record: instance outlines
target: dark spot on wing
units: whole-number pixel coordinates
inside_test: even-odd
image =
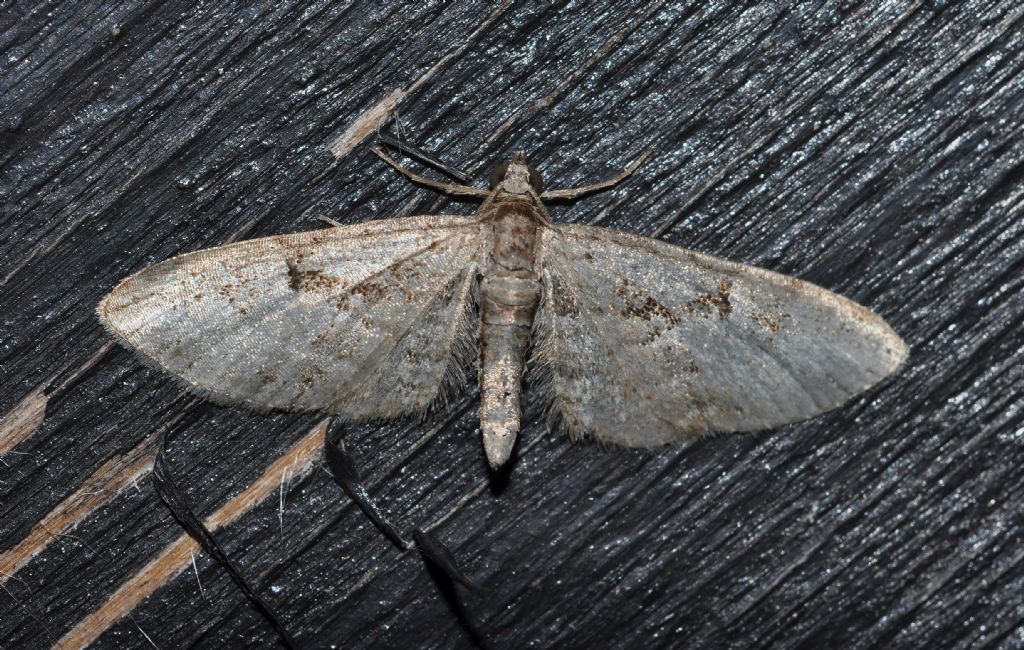
[[[295,260],[288,258],[286,258],[287,271],[289,280],[288,281],[288,285],[291,290],[296,291],[300,290],[302,274]]]

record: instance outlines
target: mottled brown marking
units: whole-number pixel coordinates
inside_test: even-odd
[[[330,352],[333,343],[332,332],[334,328],[333,322],[328,329],[318,333],[311,343],[311,348],[319,351]]]
[[[326,373],[319,367],[312,367],[302,378],[300,384],[302,391],[305,391],[312,387],[317,380],[325,376]]]
[[[562,317],[568,316],[573,317],[578,316],[580,312],[578,302],[574,296],[570,294],[562,294],[552,299],[552,308],[555,314]]]
[[[765,312],[753,314],[749,316],[750,320],[765,327],[773,334],[779,333],[781,327],[781,321],[789,317],[787,313],[773,314]]]
[[[375,280],[367,280],[354,285],[349,291],[349,295],[360,295],[366,303],[372,304],[380,301],[386,298],[390,293],[390,287]]]
[[[257,371],[256,375],[259,380],[264,384],[271,384],[275,383],[279,380],[279,376],[275,373],[271,371],[264,368],[262,368]]]
[[[554,313],[562,318],[568,316],[573,317],[580,315],[579,305],[575,295],[571,291],[567,291],[556,275],[550,278],[551,286],[551,291],[550,302]]]
[[[641,288],[632,287],[624,277],[615,293],[623,298],[624,304],[621,314],[628,318],[638,318],[648,321],[657,316],[665,321],[667,331],[673,328],[682,320],[667,307]]]
[[[732,306],[730,300],[732,282],[727,280],[723,280],[718,283],[716,292],[700,292],[693,300],[689,301],[688,305],[695,310],[708,314],[717,312],[718,317],[723,319],[729,316],[732,311]]]
[[[308,292],[321,291],[327,291],[344,286],[344,280],[336,276],[328,274],[319,269],[303,269],[299,267],[300,260],[296,259],[286,259],[288,278],[288,285],[291,290]]]
[[[319,270],[312,269],[305,272],[303,275],[302,289],[306,291],[324,291],[344,285],[344,281],[338,277],[327,274]]]

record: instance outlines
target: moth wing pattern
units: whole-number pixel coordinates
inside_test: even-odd
[[[476,320],[472,291],[481,251],[481,226],[475,217],[440,215],[385,220],[245,241],[176,256],[127,278],[105,298],[98,308],[99,317],[112,333],[157,366],[177,376],[195,390],[222,403],[246,405],[255,409],[324,410],[354,421],[424,412],[445,390],[464,384],[466,366],[475,355]]]
[[[903,342],[880,317],[860,305],[812,284],[766,270],[731,262],[651,239],[586,225],[556,224],[543,230],[540,246],[543,294],[538,312],[532,365],[540,371],[540,386],[551,398],[551,414],[571,435],[639,448],[681,441],[708,432],[761,430],[800,420],[831,409],[878,382],[901,364],[907,352]]]

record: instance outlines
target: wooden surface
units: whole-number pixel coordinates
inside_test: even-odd
[[[68,647],[163,648],[274,647],[277,638],[207,556],[192,549],[148,482],[152,445],[162,431],[174,432],[169,460],[199,513],[220,513],[219,538],[307,647],[846,647],[1021,647],[1024,643],[1024,353],[1024,6],[1015,1],[640,2],[508,3],[267,2],[241,10],[214,3],[97,0],[59,4],[4,1],[0,7],[0,414],[0,647]],[[172,255],[237,239],[323,227],[316,214],[350,222],[414,213],[470,212],[474,207],[410,185],[372,156],[366,145],[384,118],[410,141],[485,180],[492,166],[521,146],[553,186],[606,178],[647,146],[658,153],[626,185],[552,213],[556,220],[591,221],[794,275],[851,297],[882,314],[912,347],[905,369],[880,387],[838,411],[778,431],[705,439],[683,448],[648,451],[605,449],[549,435],[531,405],[516,465],[506,481],[490,481],[481,448],[473,388],[424,421],[352,428],[346,438],[383,507],[402,523],[431,526],[489,592],[446,598],[415,553],[399,553],[353,506],[322,469],[315,416],[252,414],[204,403],[108,340],[92,310],[121,277]]]

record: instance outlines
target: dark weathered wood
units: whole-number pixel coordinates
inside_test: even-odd
[[[97,0],[76,4],[0,2],[0,413],[8,413],[40,387],[49,395],[45,419],[0,456],[0,550],[39,549],[0,589],[0,646],[45,648],[86,620],[181,533],[151,489],[147,473],[153,435],[173,428],[170,462],[200,513],[211,513],[245,489],[317,422],[312,416],[248,414],[200,402],[120,348],[110,347],[92,310],[119,278],[170,255],[241,238],[321,227],[317,213],[345,222],[412,213],[469,212],[473,206],[411,186],[359,144],[315,183],[333,159],[326,146],[387,97],[409,140],[484,180],[493,164],[522,147],[553,188],[605,178],[649,146],[657,153],[629,182],[571,208],[555,207],[555,220],[593,221],[799,276],[863,303],[882,314],[912,347],[899,376],[846,408],[772,433],[710,438],[681,449],[641,452],[577,444],[547,434],[528,395],[518,461],[505,484],[489,484],[472,388],[425,422],[354,428],[346,440],[377,498],[398,520],[432,527],[490,592],[461,598],[458,612],[443,598],[416,553],[399,553],[318,468],[290,484],[280,521],[278,492],[217,533],[246,573],[309,645],[347,647],[637,647],[1020,647],[1024,642],[1024,352],[1024,8],[1017,1],[593,2],[555,8],[545,3],[264,3],[242,10],[210,4]],[[205,600],[190,566],[112,625],[98,624],[96,647],[148,647],[140,628],[160,647],[270,647],[276,638],[219,569],[203,554],[196,558]],[[92,476],[137,476],[141,480],[74,497]],[[121,457],[138,472],[103,467]]]

